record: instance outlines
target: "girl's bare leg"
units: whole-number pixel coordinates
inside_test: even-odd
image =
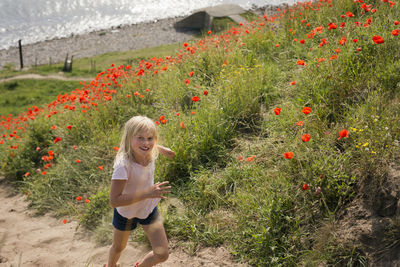
[[[127,244],[130,235],[130,231],[121,231],[117,229],[114,228],[113,241],[112,245],[109,251],[108,267],[115,267],[119,258],[120,258],[121,253],[125,248]]]
[[[143,228],[149,240],[152,247],[152,251],[147,254],[139,265],[139,267],[150,267],[167,260],[169,255],[168,243],[167,239],[162,220],[159,217],[155,222],[149,225],[142,225]]]

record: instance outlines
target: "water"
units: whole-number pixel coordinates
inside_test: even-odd
[[[280,4],[288,1],[280,0],[205,0],[92,0],[0,0],[0,49],[6,49],[12,46],[17,46],[20,38],[23,44],[33,43],[59,37],[65,37],[73,34],[77,34],[97,30],[110,28],[114,26],[152,21],[164,18],[181,16],[190,14],[194,10],[210,6],[229,3],[237,4],[246,9],[256,6],[264,6],[268,4]]]

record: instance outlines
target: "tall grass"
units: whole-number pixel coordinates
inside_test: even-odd
[[[327,1],[297,4],[273,17],[264,17],[248,25],[236,26],[220,35],[210,35],[190,44],[184,44],[176,56],[140,62],[136,69],[125,66],[111,66],[80,90],[61,96],[46,109],[35,108],[18,118],[3,118],[4,132],[1,157],[3,174],[9,179],[17,182],[39,212],[53,211],[60,217],[80,220],[83,227],[96,226],[98,234],[107,232],[111,210],[107,205],[109,181],[123,123],[133,115],[142,114],[153,118],[158,124],[162,144],[171,147],[177,154],[173,161],[160,157],[157,163],[156,180],[170,180],[174,188],[171,199],[161,204],[168,235],[177,240],[187,241],[193,250],[198,246],[227,246],[237,259],[255,266],[338,265],[363,266],[369,259],[361,245],[345,243],[335,239],[333,227],[337,214],[359,194],[366,178],[379,187],[379,180],[386,175],[387,167],[398,156],[399,130],[399,37],[391,34],[400,8],[387,2],[371,2],[370,11],[360,10],[361,3],[347,0],[333,2]],[[383,35],[385,42],[377,45],[371,40],[374,35]],[[339,139],[339,130],[348,129],[349,135]],[[305,143],[300,137],[308,133],[312,138]],[[293,152],[293,158],[288,159],[283,156],[285,152]],[[301,112],[304,107],[312,108],[309,114]],[[326,229],[326,238],[320,237],[322,229]],[[53,159],[46,158],[51,152],[55,153]],[[273,111],[281,107],[279,115]],[[338,27],[329,27],[334,22]]]

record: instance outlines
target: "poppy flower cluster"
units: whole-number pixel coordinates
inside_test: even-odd
[[[233,27],[225,33],[218,36],[209,31],[208,36],[194,43],[184,43],[182,49],[175,57],[169,56],[162,58],[153,58],[149,60],[141,60],[136,68],[130,65],[117,67],[113,64],[105,71],[98,74],[94,80],[88,83],[82,82],[82,89],[77,89],[70,93],[57,96],[56,100],[41,108],[34,106],[25,113],[16,117],[10,116],[2,116],[1,127],[10,133],[4,134],[0,144],[17,140],[29,126],[29,121],[33,121],[39,116],[52,117],[64,112],[72,112],[79,111],[85,114],[98,111],[98,106],[114,100],[118,91],[127,81],[139,84],[143,76],[154,76],[164,72],[171,71],[170,64],[183,63],[185,58],[194,54],[198,51],[206,50],[210,47],[220,47],[222,51],[229,52],[233,46],[240,47],[245,45],[240,36],[253,34],[268,22],[272,22],[288,13],[291,9],[279,10],[271,16],[264,15],[262,22],[245,24]],[[351,12],[347,12],[340,17],[347,19],[346,23],[337,21],[331,22],[327,25],[320,25],[312,27],[313,22],[306,19],[305,14],[290,15],[291,20],[301,19],[301,24],[311,30],[306,36],[297,38],[295,29],[290,30],[292,36],[304,47],[308,45],[314,37],[324,33],[335,32],[339,37],[340,28],[359,26],[369,27],[372,23],[372,19],[368,17],[364,24],[350,20],[356,16]],[[304,12],[311,10],[319,11],[321,6],[325,4],[332,5],[330,0],[323,0],[313,3],[298,3],[294,5],[295,9],[302,8]],[[361,15],[378,12],[373,6],[365,3],[361,0],[354,0],[361,9]],[[196,79],[191,80],[186,77],[179,84],[186,88],[196,83]],[[383,44],[386,40],[382,37],[378,35],[372,37],[372,41],[376,44]],[[344,35],[339,41],[339,45],[345,46],[350,45]],[[304,142],[308,142],[312,136],[308,134],[303,134],[300,139]],[[348,133],[344,128],[339,134],[339,139],[348,137]],[[330,38],[322,38],[320,44],[321,48],[329,43]],[[306,115],[310,114],[312,108],[306,107],[301,111]],[[285,152],[284,157],[288,159],[293,158],[293,152]],[[307,66],[305,60],[296,60],[299,66]],[[326,59],[318,56],[317,64],[322,64]],[[164,117],[155,122],[164,124],[168,121]],[[277,115],[281,114],[281,108],[275,108],[273,112]],[[63,140],[60,136],[53,141],[54,145]],[[192,101],[197,102],[201,99],[197,96],[193,96]],[[330,55],[325,58],[337,59],[338,55]],[[398,36],[398,29],[392,31],[392,36]],[[133,96],[144,97],[140,92],[135,92]],[[58,127],[72,130],[72,125]],[[393,6],[394,2],[383,0],[381,1]],[[300,127],[305,123],[300,121],[295,124]],[[195,72],[191,71],[187,75],[192,78]],[[228,63],[226,59],[221,67],[226,67]],[[207,96],[209,92],[205,89],[202,95]],[[16,149],[19,147],[11,144],[10,149]],[[353,43],[357,43],[358,39],[352,37]],[[179,127],[185,128],[183,120]],[[332,40],[332,44],[337,44],[338,40]],[[132,98],[131,94],[126,94],[126,98]],[[53,126],[51,130],[56,130],[58,126]],[[276,48],[281,47],[280,43],[275,45]],[[99,170],[103,170],[103,166],[98,166]],[[118,147],[114,147],[114,151],[118,151]],[[46,175],[45,170],[41,174]],[[357,51],[362,51],[360,47]],[[74,145],[74,150],[78,148]],[[79,163],[80,159],[75,161]],[[294,80],[291,85],[295,84]]]

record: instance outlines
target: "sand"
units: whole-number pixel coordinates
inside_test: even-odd
[[[87,232],[83,231],[82,227],[77,229],[78,222],[73,220],[63,224],[61,219],[57,219],[49,214],[41,216],[34,216],[34,212],[28,208],[28,203],[24,195],[13,193],[13,188],[0,177],[0,224],[0,267],[18,266],[31,267],[37,266],[50,267],[90,266],[101,267],[107,260],[109,246],[98,246]],[[195,256],[188,255],[179,246],[171,245],[171,251],[169,259],[164,263],[156,265],[162,267],[173,267],[222,266],[240,267],[248,265],[235,263],[226,248],[204,248],[197,252]],[[120,258],[120,266],[133,266],[136,260],[141,258],[150,250],[146,244],[130,242]]]

